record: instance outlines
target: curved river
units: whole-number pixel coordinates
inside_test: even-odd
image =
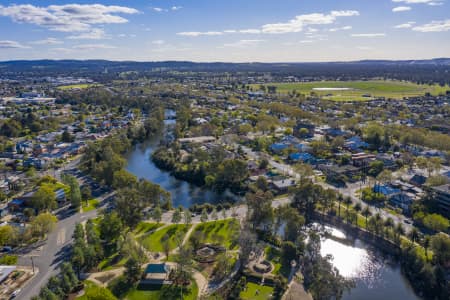
[[[380,252],[375,250],[369,245],[357,239],[352,241],[343,232],[331,227],[332,234],[339,240],[329,238],[322,240],[322,255],[331,254],[334,258],[333,263],[343,276],[356,279],[356,287],[349,292],[344,294],[343,300],[376,300],[381,299],[416,300],[420,299],[413,291],[406,279],[401,273],[398,263]],[[126,157],[127,161],[127,170],[139,178],[144,178],[158,184],[171,193],[174,206],[189,207],[194,204],[209,203],[214,203],[235,198],[231,195],[217,193],[208,189],[205,189],[175,178],[169,172],[158,169],[151,160],[150,156],[157,148],[163,136],[163,133],[146,142],[135,146]],[[174,120],[165,120],[168,129]]]
[[[361,299],[368,300],[388,299],[411,300],[417,300],[422,299],[415,294],[406,278],[402,275],[399,264],[395,259],[378,251],[369,245],[358,239],[350,239],[344,232],[332,227],[326,228],[331,230],[331,235],[338,239],[328,238],[323,239],[321,245],[321,254],[324,256],[328,254],[333,255],[333,264],[343,276],[355,279],[356,286],[348,293],[344,293],[343,300],[357,300]]]
[[[159,185],[167,191],[171,193],[174,208],[180,206],[187,208],[194,204],[211,203],[216,203],[235,200],[237,197],[229,193],[218,193],[206,188],[202,188],[184,181],[177,179],[168,172],[160,169],[151,161],[151,154],[157,149],[159,144],[163,137],[164,133],[162,133],[143,143],[135,145],[133,149],[125,157],[127,161],[126,169],[139,178],[143,178]],[[171,127],[175,121],[173,120],[165,120],[166,129]]]

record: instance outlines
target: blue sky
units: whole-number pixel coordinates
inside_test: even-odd
[[[99,59],[148,61],[171,60],[246,62],[252,61],[271,62],[339,61],[366,59],[421,59],[450,56],[450,0],[221,0],[160,0],[112,1],[108,0],[80,1],[11,1],[2,0],[0,6],[0,60],[25,59]]]

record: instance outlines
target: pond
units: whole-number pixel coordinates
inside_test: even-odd
[[[343,276],[355,279],[356,286],[350,292],[345,294],[343,300],[350,300],[363,299],[367,300],[390,299],[415,300],[421,299],[414,292],[410,284],[401,272],[399,263],[392,256],[386,255],[376,250],[371,246],[358,239],[350,239],[344,232],[332,227],[327,227],[331,232],[331,237],[322,239],[321,250],[322,257],[330,253],[333,257],[333,264]]]

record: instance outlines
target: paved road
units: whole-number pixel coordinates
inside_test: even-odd
[[[406,223],[405,220],[410,220],[404,216],[400,215],[399,216],[392,214],[385,210],[378,208],[374,206],[368,205],[360,200],[355,193],[359,189],[361,188],[360,183],[349,184],[347,187],[342,188],[338,188],[324,182],[314,182],[327,189],[332,189],[339,192],[345,196],[350,196],[354,204],[359,202],[363,209],[366,205],[374,216],[374,214],[378,213],[384,218],[392,218],[395,224],[400,223],[408,233],[414,226]],[[270,155],[257,153],[253,151],[249,148],[244,146],[241,146],[246,155],[254,159],[266,158],[271,166],[278,170],[281,173],[298,179],[301,177],[292,167],[292,166],[274,161]]]
[[[21,292],[18,294],[17,299],[26,300],[38,294],[40,290],[47,282],[50,277],[58,273],[58,268],[59,264],[65,261],[70,253],[70,245],[72,241],[72,237],[74,230],[76,224],[89,219],[97,217],[97,210],[93,210],[85,213],[78,213],[74,212],[70,213],[69,209],[63,209],[58,215],[59,221],[54,231],[48,235],[47,239],[44,243],[40,243],[35,249],[30,248],[23,250],[19,257],[18,264],[24,266],[32,266],[31,257],[33,257],[35,267],[39,270],[35,277],[28,284],[22,288]],[[105,205],[115,193],[110,193],[98,199]]]

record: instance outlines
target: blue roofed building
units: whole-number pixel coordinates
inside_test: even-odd
[[[293,153],[289,155],[289,159],[296,162],[300,161],[304,163],[308,163],[312,164],[315,163],[316,159],[314,156],[309,153],[301,153],[297,152],[299,153]]]
[[[359,152],[363,149],[365,149],[369,147],[369,144],[365,142],[358,136],[354,136],[350,138],[346,140],[345,139],[344,148],[345,148],[353,152]]]
[[[144,272],[142,282],[148,284],[153,284],[157,285],[166,284],[170,284],[171,282],[169,280],[169,276],[171,269],[169,265],[165,263],[157,264],[149,263],[151,264],[148,264]]]
[[[285,143],[275,143],[270,146],[271,151],[273,151],[275,153],[279,153],[289,148],[290,146],[289,144]]]

